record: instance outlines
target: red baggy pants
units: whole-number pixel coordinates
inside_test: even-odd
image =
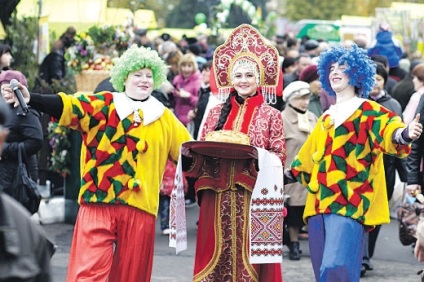
[[[75,227],[70,254],[67,278],[67,282],[88,281],[129,282],[150,281],[153,261],[153,256],[155,233],[155,216],[135,208],[123,205],[99,204],[82,204],[79,210]]]

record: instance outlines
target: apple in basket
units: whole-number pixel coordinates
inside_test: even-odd
[[[91,64],[89,69],[96,70],[110,70],[113,65],[111,58],[107,56],[99,58],[98,58],[94,61]]]
[[[103,70],[104,69],[102,65],[100,64],[95,64],[93,68],[95,70]]]

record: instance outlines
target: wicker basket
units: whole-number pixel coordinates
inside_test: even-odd
[[[109,76],[109,71],[103,70],[85,70],[80,73],[81,74],[75,75],[75,80],[78,93],[79,92],[93,92],[100,82],[105,79]]]

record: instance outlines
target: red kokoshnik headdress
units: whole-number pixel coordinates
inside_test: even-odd
[[[282,73],[279,61],[279,54],[276,48],[270,44],[268,44],[266,39],[260,34],[258,30],[247,24],[243,24],[235,28],[226,41],[215,50],[212,63],[211,74],[211,91],[218,94],[221,99],[225,100],[229,93],[234,90],[231,80],[231,71],[234,63],[240,59],[245,59],[256,62],[258,66],[260,75],[259,88],[267,103],[275,103],[277,95],[282,96]]]

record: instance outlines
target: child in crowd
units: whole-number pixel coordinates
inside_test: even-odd
[[[199,91],[199,99],[196,105],[195,109],[188,111],[188,119],[193,121],[194,126],[193,139],[197,139],[198,134],[202,120],[205,115],[205,111],[208,103],[211,91],[210,84],[210,74],[212,61],[207,61],[203,66],[201,73],[202,73],[203,82],[201,87]]]

